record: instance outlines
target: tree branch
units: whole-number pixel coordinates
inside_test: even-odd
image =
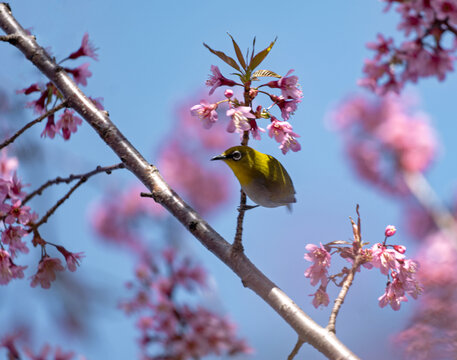
[[[350,221],[352,225],[354,238],[354,255],[353,265],[345,279],[342,286],[340,292],[334,302],[334,306],[333,306],[327,327],[327,329],[333,333],[336,333],[336,319],[339,312],[355,276],[358,267],[360,262],[360,251],[362,244],[360,218],[357,204],[358,224],[355,224],[351,217]]]
[[[441,201],[424,176],[420,173],[404,173],[403,176],[406,184],[413,195],[428,212],[436,226],[450,239],[454,247],[457,249],[457,222],[452,214]]]
[[[58,200],[56,204],[50,209],[46,212],[46,213],[38,222],[31,225],[31,229],[35,232],[38,228],[38,227],[47,222],[47,221],[52,214],[56,211],[58,207],[64,203],[79,186],[83,184],[87,179],[85,178],[81,178],[62,198]]]
[[[19,130],[12,136],[4,141],[4,142],[0,144],[0,149],[1,149],[15,141],[17,137],[18,137],[29,128],[36,124],[40,122],[44,119],[58,111],[67,106],[67,100],[63,101],[63,102],[51,109],[41,116],[25,125],[24,127]]]
[[[257,294],[277,312],[297,333],[299,337],[305,340],[328,358],[341,360],[358,359],[333,333],[317,324],[296,305],[293,301],[258,269],[251,262],[243,253],[238,253],[236,257],[231,256],[230,244],[217,233],[206,221],[187,204],[166,183],[155,166],[148,163],[110,120],[107,113],[100,111],[83,93],[66,73],[36,42],[32,37],[28,36],[22,26],[15,20],[6,4],[0,2],[0,26],[6,33],[20,35],[15,45],[44,75],[50,79],[69,103],[95,130],[106,144],[113,150],[126,166],[151,192],[155,200],[163,206],[179,221],[208,249],[226,264],[242,279],[243,283]]]
[[[85,178],[86,180],[90,177],[101,172],[105,172],[110,175],[112,171],[118,169],[122,169],[126,166],[122,163],[113,165],[104,167],[98,166],[93,170],[84,174],[71,175],[66,178],[57,177],[57,178],[48,181],[41,186],[37,189],[26,196],[22,202],[23,205],[28,202],[32,198],[37,195],[41,195],[42,192],[48,187],[55,184],[63,183],[63,182],[68,184],[73,180]]]

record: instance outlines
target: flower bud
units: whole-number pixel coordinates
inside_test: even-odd
[[[231,98],[234,94],[233,90],[229,89],[226,89],[224,93],[225,97],[227,98]]]
[[[393,247],[398,253],[403,254],[406,252],[406,247],[402,245],[394,245]]]
[[[394,235],[396,233],[396,229],[395,226],[391,225],[388,225],[385,230],[385,235],[386,237],[390,237]]]

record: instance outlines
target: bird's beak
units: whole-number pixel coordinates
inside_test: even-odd
[[[211,161],[216,160],[222,160],[227,159],[227,156],[223,154],[215,156],[212,158],[211,157]]]

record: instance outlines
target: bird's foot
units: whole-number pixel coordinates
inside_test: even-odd
[[[259,205],[242,205],[237,208],[237,209],[240,213],[240,211],[245,211],[259,207]]]

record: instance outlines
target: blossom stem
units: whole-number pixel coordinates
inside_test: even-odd
[[[243,224],[245,213],[247,209],[246,205],[247,199],[246,195],[241,188],[240,200],[240,204],[238,209],[239,213],[238,212],[236,231],[234,240],[232,248],[235,252],[243,252],[244,248],[242,244],[242,240]],[[246,85],[245,87],[244,94],[245,103],[242,105],[246,106],[250,106],[251,104],[250,100],[249,95],[250,86]],[[244,130],[241,145],[246,146],[249,140],[249,132]]]
[[[300,338],[298,338],[297,342],[292,351],[289,355],[287,359],[289,360],[293,360],[298,353],[298,352],[303,344],[306,342]]]
[[[93,170],[89,172],[83,174],[71,175],[65,178],[58,177],[54,179],[48,181],[42,185],[37,189],[26,196],[22,202],[22,205],[26,203],[35,196],[40,194],[47,188],[55,184],[65,183],[68,184],[74,180],[79,179],[85,178],[86,180],[90,177],[96,174],[104,172],[107,174],[111,174],[112,171],[125,168],[125,166],[122,162],[114,165],[104,167],[98,166]]]
[[[31,225],[31,231],[38,229],[38,227],[47,222],[47,221],[52,214],[56,211],[58,207],[64,203],[79,186],[83,184],[87,179],[86,177],[82,177],[62,198],[58,200],[56,204],[50,209],[47,212],[38,222]]]
[[[63,108],[67,107],[68,103],[68,101],[64,100],[63,102],[56,106],[51,109],[41,116],[25,125],[24,127],[19,130],[11,137],[7,139],[2,143],[0,145],[0,150],[15,141],[17,137],[18,137],[29,128],[36,124],[40,122],[49,116],[55,113]]]
[[[412,194],[429,214],[437,227],[451,239],[453,245],[457,250],[457,222],[452,214],[441,201],[423,174],[418,172],[412,173],[403,172],[403,177],[405,182]]]
[[[336,319],[339,312],[346,296],[353,281],[358,267],[360,263],[360,254],[359,250],[361,246],[361,237],[360,216],[358,212],[358,206],[357,204],[358,221],[357,225],[351,218],[350,220],[352,225],[354,237],[355,252],[355,256],[352,267],[343,283],[341,290],[334,302],[334,305],[332,309],[327,327],[326,326],[327,330],[333,333],[336,333]]]

